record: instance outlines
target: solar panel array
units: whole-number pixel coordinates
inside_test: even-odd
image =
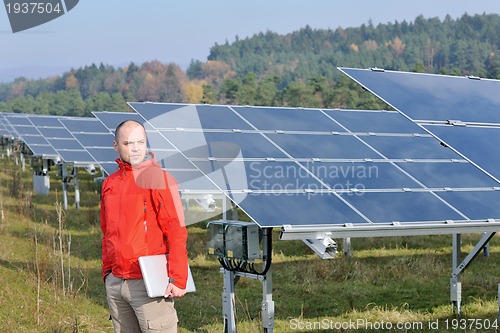
[[[130,103],[131,107],[137,112],[192,164],[235,202],[260,226],[318,230],[326,228],[333,231],[339,231],[383,228],[396,230],[416,228],[462,226],[471,226],[498,227],[499,208],[491,203],[500,199],[499,182],[452,150],[444,146],[421,127],[397,112],[379,111],[303,109],[145,103]],[[477,205],[463,204],[470,200]]]
[[[497,145],[500,120],[495,111],[500,105],[500,101],[492,92],[500,82],[492,80],[419,75],[408,73],[347,69],[342,71],[394,107],[397,111],[350,110],[151,103],[129,103],[135,112],[94,112],[94,118],[84,118],[4,114],[0,115],[0,133],[23,140],[36,155],[47,157],[58,156],[70,163],[96,162],[108,175],[115,171],[117,154],[113,149],[114,129],[124,120],[131,119],[141,122],[147,130],[149,149],[155,152],[158,161],[177,178],[182,192],[221,194],[227,196],[261,227],[282,227],[284,233],[309,233],[312,239],[315,231],[326,231],[345,237],[383,235],[494,231],[500,227],[500,174],[494,167],[497,158],[491,153]]]

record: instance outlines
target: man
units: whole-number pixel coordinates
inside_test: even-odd
[[[173,299],[184,296],[187,279],[187,254],[186,247],[187,233],[184,223],[184,217],[176,181],[171,175],[160,168],[152,153],[146,153],[147,141],[144,127],[138,122],[128,120],[117,126],[115,133],[114,148],[120,156],[116,161],[120,167],[103,182],[100,217],[103,236],[102,241],[102,276],[105,282],[107,299],[115,332],[177,332],[177,317]],[[168,274],[172,280],[165,291],[165,296],[158,298],[148,298],[138,261],[139,256],[162,254],[168,253]]]

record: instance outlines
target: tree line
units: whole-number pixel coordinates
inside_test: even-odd
[[[500,16],[495,14],[465,15],[455,20],[448,16],[444,19],[418,17],[412,22],[398,22],[374,25],[370,22],[355,28],[313,29],[309,26],[288,34],[282,35],[268,31],[243,39],[236,37],[234,42],[213,46],[206,61],[193,60],[185,72],[176,64],[152,60],[139,65],[134,63],[118,68],[103,64],[94,64],[69,71],[60,76],[34,80],[19,78],[13,82],[0,84],[0,111],[73,116],[90,116],[92,111],[128,111],[126,102],[139,101],[303,107],[370,109],[382,109],[388,107],[337,71],[337,66],[362,68],[375,67],[396,70],[500,78],[500,61],[496,59],[500,38]]]

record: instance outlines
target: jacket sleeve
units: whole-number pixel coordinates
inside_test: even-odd
[[[163,233],[167,237],[168,251],[168,273],[170,278],[173,279],[173,284],[181,289],[185,289],[188,275],[188,262],[186,245],[187,239],[187,231],[185,225],[183,208],[178,190],[178,185],[174,177],[167,172],[164,172],[165,182],[167,184],[166,188],[156,190],[156,195],[154,195],[155,205],[158,209],[158,223]]]
[[[106,227],[107,223],[106,218],[104,200],[104,192],[105,184],[104,182],[100,205],[100,225],[102,233],[102,247],[101,245],[102,253],[102,279],[104,280],[107,275],[111,273],[111,264],[108,259],[107,253],[106,240]]]

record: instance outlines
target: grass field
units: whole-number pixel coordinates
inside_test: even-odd
[[[451,313],[449,286],[451,271],[451,235],[354,239],[352,258],[340,256],[333,260],[322,260],[300,241],[280,241],[275,229],[273,248],[273,298],[275,302],[275,332],[494,332],[498,314],[497,291],[500,273],[499,259],[500,243],[496,236],[490,243],[490,257],[478,256],[462,277],[462,317],[457,317]],[[80,172],[81,209],[61,209],[61,182],[51,170],[51,196],[32,195],[31,171],[28,166],[24,172],[9,158],[0,159],[0,332],[112,332],[100,275],[100,235],[98,211],[99,196],[92,176]],[[198,291],[176,301],[180,321],[180,332],[222,332],[222,276],[219,263],[207,254],[205,222],[188,226],[189,234],[188,247],[192,271]],[[236,300],[238,332],[259,332],[262,287],[259,281],[241,278],[236,285]],[[461,237],[464,254],[472,249],[482,235],[472,234]],[[70,188],[69,204],[73,206],[73,192]]]

